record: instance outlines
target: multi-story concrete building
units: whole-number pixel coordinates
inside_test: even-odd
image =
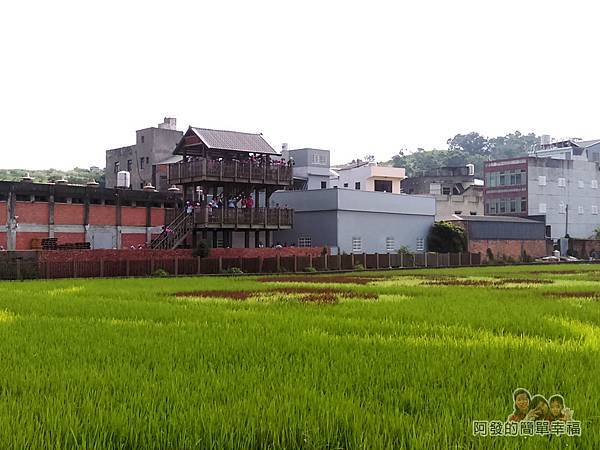
[[[325,189],[330,187],[330,180],[333,174],[330,168],[330,151],[323,149],[306,148],[287,150],[284,145],[282,152],[282,157],[287,160],[293,160],[293,175],[294,179],[293,190],[304,190]]]
[[[130,172],[131,188],[135,190],[142,189],[145,185],[150,184],[160,191],[165,191],[169,188],[168,179],[168,165],[182,158],[173,156],[173,150],[182,137],[184,132],[176,130],[176,118],[165,118],[163,122],[156,127],[152,127],[136,131],[136,144],[106,151],[106,188],[112,188],[117,186],[117,172],[122,171]]]
[[[434,197],[426,196],[396,195],[391,193],[369,192],[362,190],[330,188],[326,189],[299,191],[279,191],[273,194],[271,201],[295,209],[293,229],[277,231],[274,235],[274,242],[305,247],[316,246],[329,246],[334,253],[380,253],[397,252],[403,245],[416,252],[425,252],[427,236],[434,221],[435,209]]]
[[[484,199],[486,215],[512,215],[545,219],[547,236],[557,239],[566,236],[581,238],[589,238],[600,224],[600,191],[598,187],[600,178],[599,163],[582,158],[570,159],[556,159],[552,157],[529,157],[486,162],[484,167],[485,187]],[[578,147],[569,147],[569,152],[579,152]],[[590,151],[591,157],[596,152]]]
[[[333,169],[337,175],[331,181],[332,187],[336,186],[340,188],[344,188],[375,192],[383,192],[401,194],[401,182],[405,177],[405,169],[401,168],[378,166],[376,162],[366,162],[360,161],[341,166]]]
[[[484,214],[483,193],[483,180],[475,178],[473,165],[453,167],[443,167],[423,172],[421,175],[404,179],[401,183],[403,194],[426,194],[434,196],[436,203],[436,220],[447,220],[456,215],[476,215],[480,216]]]

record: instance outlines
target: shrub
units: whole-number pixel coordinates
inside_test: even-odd
[[[465,232],[461,227],[450,222],[442,221],[434,223],[434,224],[429,233],[427,241],[428,245],[428,251],[442,253],[457,253],[466,251],[467,247],[467,241]]]
[[[359,263],[354,266],[354,270],[357,271],[364,271],[365,269],[364,265]]]
[[[163,277],[171,275],[165,270],[161,268],[158,269],[154,270],[154,273],[153,271],[152,276],[157,277]]]
[[[210,252],[210,246],[207,240],[200,240],[197,244],[197,245],[193,250],[193,256],[203,258],[208,257]]]
[[[405,245],[401,245],[398,250],[398,254],[406,255],[407,254],[411,254],[411,251],[409,247]]]
[[[309,273],[313,273],[317,272],[317,269],[315,267],[311,266],[307,267],[306,267],[304,271]]]

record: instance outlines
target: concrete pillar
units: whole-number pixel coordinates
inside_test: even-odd
[[[55,202],[54,195],[49,195],[48,200],[48,211],[49,215],[48,220],[48,236],[52,239],[55,235],[55,226],[54,228],[55,222]]]
[[[7,250],[16,250],[17,221],[15,220],[16,200],[16,194],[12,191],[8,193],[7,206],[7,218],[6,222],[7,230]]]

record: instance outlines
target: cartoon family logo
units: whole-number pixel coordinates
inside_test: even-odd
[[[563,396],[556,394],[552,395],[548,400],[541,394],[532,396],[527,389],[519,388],[513,392],[512,398],[514,409],[505,422],[499,421],[483,421],[477,420],[473,421],[473,436],[516,436],[555,435],[581,436],[581,422],[573,420],[574,411],[566,406]]]

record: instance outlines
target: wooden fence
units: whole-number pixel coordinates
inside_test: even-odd
[[[77,260],[61,262],[53,261],[49,262],[39,261],[37,270],[32,278],[47,278],[112,277],[142,277],[155,275],[160,272],[175,275],[219,274],[235,268],[245,273],[283,273],[306,272],[311,266],[318,271],[345,270],[353,270],[361,266],[366,269],[412,268],[476,266],[481,264],[481,255],[473,253],[440,254],[436,253],[419,254],[365,254],[310,256],[244,257],[197,258],[193,257],[163,258],[155,257],[143,260],[114,260],[108,259],[86,260]],[[10,278],[17,279],[23,278],[13,269]]]

